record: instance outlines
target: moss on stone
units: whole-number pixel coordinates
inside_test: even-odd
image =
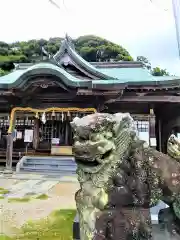
[[[8,190],[4,188],[0,187],[0,194],[5,194],[9,193],[9,190]]]
[[[45,200],[49,198],[49,196],[45,194],[42,194],[38,196],[37,195],[36,199]]]
[[[12,198],[8,199],[9,204],[11,202],[21,202],[19,203],[24,202],[28,202],[32,199],[29,197],[26,197],[22,198]]]
[[[0,240],[11,240],[11,238],[7,236],[3,235],[0,235]]]

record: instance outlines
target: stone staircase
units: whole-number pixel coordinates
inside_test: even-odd
[[[33,156],[25,156],[21,158],[21,160],[17,163],[16,168],[16,172],[19,173],[34,173],[47,174],[47,175],[51,174],[67,176],[75,176],[76,174],[76,164],[73,156],[61,156],[55,157],[47,156],[49,157]]]

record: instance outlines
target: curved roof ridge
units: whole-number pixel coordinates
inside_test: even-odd
[[[81,68],[83,68],[85,69],[92,74],[93,74],[98,77],[105,80],[108,79],[118,79],[111,76],[107,75],[103,73],[97,68],[95,67],[91,64],[82,58],[76,51],[73,43],[71,38],[66,34],[66,36],[62,43],[62,44],[59,50],[53,57],[54,60],[59,63],[59,62],[61,58],[64,54],[67,50],[67,52],[70,56],[74,62],[81,66]]]
[[[57,76],[59,79],[59,81],[61,81],[66,85],[72,87],[78,87],[82,86],[87,87],[91,87],[92,85],[92,81],[90,80],[80,80],[74,76],[73,76],[67,72],[63,69],[51,63],[38,63],[24,70],[17,70],[2,77],[0,77],[0,85],[1,83],[3,84],[7,83],[9,87],[18,87],[23,85],[28,81],[31,76],[36,75],[44,74]]]

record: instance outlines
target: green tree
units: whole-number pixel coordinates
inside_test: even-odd
[[[0,68],[0,76],[2,76],[6,74],[6,70],[5,72],[4,70]]]
[[[143,56],[138,56],[136,60],[137,61],[142,62],[144,67],[145,67],[149,70],[151,70],[151,64],[147,58]]]
[[[90,62],[99,61],[119,61],[123,60],[125,61],[129,61],[133,60],[128,51],[121,46],[105,39],[97,36],[91,35],[86,35],[73,40],[76,49],[79,54],[86,60]],[[51,54],[55,54],[59,49],[61,45],[63,38],[54,37],[47,40],[42,39],[38,40],[33,39],[26,42],[25,41],[19,42],[15,42],[11,44],[8,44],[4,42],[0,42],[0,64],[2,61],[9,62],[14,61],[15,63],[21,61],[19,60],[30,62],[35,62],[40,60],[42,55],[42,46]],[[11,56],[16,56],[15,58]]]
[[[0,41],[0,68],[6,72],[11,70],[14,66],[13,63],[26,62],[34,62],[32,63],[38,62],[42,60],[42,46],[51,54],[55,54],[59,49],[61,45],[63,38],[55,37],[48,40],[42,39],[38,40],[34,39],[27,41],[18,41],[10,44]],[[83,58],[89,62],[93,62],[100,61],[104,62],[111,61],[133,61],[132,57],[127,50],[120,45],[114,43],[103,38],[93,35],[85,35],[72,40],[75,46],[76,50]],[[157,67],[152,69],[151,64],[147,58],[143,56],[138,56],[136,60],[142,62],[144,67],[145,67],[155,76],[165,76],[169,75],[166,69],[161,69]]]
[[[147,68],[153,76],[168,76],[170,75],[167,71],[166,69],[162,69],[158,67],[156,67],[152,69],[151,64],[147,58],[143,56],[138,56],[136,60],[143,63],[143,66]]]
[[[152,69],[151,74],[155,76],[169,76],[170,75],[167,71],[166,69],[162,69],[158,67],[156,67]]]
[[[122,60],[127,61],[131,61],[133,60],[128,51],[121,46],[119,45],[97,36],[91,35],[85,35],[87,36],[82,36],[74,40],[75,46],[80,55],[85,59],[90,62],[99,61],[104,61],[102,62],[114,60],[115,61],[120,61]]]

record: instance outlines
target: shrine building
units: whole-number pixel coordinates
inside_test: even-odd
[[[72,133],[70,123],[75,116],[81,117],[94,112],[106,112],[110,113],[123,112],[129,112],[134,118],[136,122],[140,137],[148,142],[151,146],[156,148],[161,151],[166,152],[166,146],[167,140],[171,133],[178,134],[180,130],[180,77],[171,76],[159,77],[152,76],[142,63],[134,61],[124,62],[94,62],[90,63],[86,61],[77,53],[73,44],[70,38],[66,36],[58,52],[54,56],[49,56],[48,60],[34,64],[30,63],[18,64],[12,72],[4,76],[0,76],[0,161],[11,167],[13,163],[17,163],[24,155],[39,156],[43,156],[72,155]]]

